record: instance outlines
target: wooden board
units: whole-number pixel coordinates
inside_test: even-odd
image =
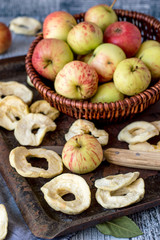
[[[0,127],[0,171],[8,186],[27,224],[34,235],[38,237],[50,239],[57,236],[62,235],[96,225],[98,223],[122,216],[141,211],[160,204],[160,172],[153,170],[142,170],[138,169],[141,177],[145,180],[146,191],[144,199],[141,202],[125,208],[113,210],[108,210],[101,207],[95,200],[95,193],[96,189],[94,185],[95,180],[101,177],[113,174],[124,173],[132,171],[137,171],[137,169],[117,166],[110,164],[105,161],[94,171],[88,174],[82,175],[90,186],[92,199],[90,208],[81,214],[74,216],[57,212],[50,208],[44,199],[43,194],[40,190],[41,186],[50,180],[41,178],[34,179],[21,177],[10,165],[8,157],[11,149],[19,145],[14,136],[13,131],[8,131]],[[117,136],[120,130],[130,122],[138,120],[144,120],[149,121],[160,120],[160,115],[159,102],[140,114],[133,119],[129,119],[124,122],[109,124],[104,121],[94,121],[96,127],[101,129],[104,128],[109,134],[109,143],[106,147],[115,147],[127,149],[127,143],[117,141]],[[24,56],[20,57],[12,58],[0,61],[0,71],[1,81],[17,81],[23,83],[28,86],[26,82],[26,75],[24,61]],[[55,132],[48,132],[45,137],[41,145],[41,146],[64,145],[65,143],[64,135],[68,130],[75,119],[61,113],[60,118],[56,119],[57,128]],[[34,93],[34,100],[42,98],[34,88],[30,87]],[[46,167],[46,162],[37,160],[36,166],[42,167]],[[151,143],[158,143],[160,136],[157,136],[152,139]],[[69,172],[68,170],[64,168],[64,172]]]

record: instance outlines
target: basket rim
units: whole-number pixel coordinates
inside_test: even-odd
[[[133,107],[138,105],[136,104],[147,104],[148,100],[149,102],[152,97],[155,97],[160,94],[160,79],[152,86],[148,88],[144,91],[140,93],[133,96],[126,96],[123,100],[119,100],[114,102],[107,103],[107,102],[103,103],[99,102],[97,103],[93,103],[88,100],[89,99],[84,100],[80,100],[70,99],[63,96],[57,93],[52,89],[49,87],[41,80],[42,76],[39,75],[33,67],[32,64],[32,55],[35,47],[39,41],[43,39],[43,34],[39,34],[33,41],[30,46],[27,54],[25,58],[25,61],[26,71],[31,80],[31,81],[35,87],[41,94],[45,92],[45,98],[48,98],[51,102],[51,100],[57,103],[61,102],[64,105],[68,107],[72,107],[76,108],[80,110],[86,109],[91,110],[98,110],[101,112],[106,111],[110,111],[114,109],[118,109],[122,110],[127,107]],[[120,9],[114,9],[118,16],[120,15],[124,17],[127,13],[131,18],[134,17],[136,21],[136,19],[137,15],[141,20],[143,20],[155,27],[160,29],[160,21],[154,17],[146,14],[135,11],[132,11]],[[77,14],[73,15],[76,19],[83,18],[85,14],[85,12]]]

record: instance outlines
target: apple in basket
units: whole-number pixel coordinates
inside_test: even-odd
[[[99,82],[105,82],[109,81],[113,78],[113,74],[119,62],[120,62],[126,58],[126,56],[123,50],[119,47],[113,44],[106,43],[99,45],[94,51],[91,57],[87,63],[95,69],[99,76]]]
[[[111,6],[105,5],[107,4],[102,4],[94,6],[88,9],[85,14],[84,20],[90,22],[92,22],[98,25],[102,30],[103,32],[106,28],[106,27],[110,25],[110,24],[115,22],[118,21],[118,18],[115,12],[112,8],[115,2],[115,0]]]
[[[0,54],[1,54],[7,51],[11,45],[12,41],[12,37],[11,33],[9,29],[4,23],[0,22]]]
[[[70,30],[67,37],[67,41],[74,53],[78,54],[83,55],[87,54],[93,50],[99,45],[103,42],[103,33],[102,31],[96,24],[84,21],[79,23]]]
[[[136,57],[139,57],[144,50],[151,47],[158,46],[160,47],[160,43],[158,41],[154,40],[147,40],[142,43],[141,44],[139,49],[136,55]]]
[[[91,97],[96,93],[98,86],[98,75],[94,68],[90,66],[86,63],[81,61],[75,60],[65,65],[63,68],[57,75],[54,83],[55,91],[61,95],[68,98],[80,100],[81,99],[87,99]]]
[[[87,134],[83,134],[72,137],[68,140],[64,146],[62,153],[62,160],[65,166],[72,172],[79,174],[84,174],[90,172],[94,170],[99,166],[103,159],[103,151],[101,145],[96,138],[91,135]]]
[[[153,79],[155,79],[160,78],[160,46],[154,46],[149,48],[148,48],[143,51],[139,56],[139,57],[145,64],[149,69],[151,71],[151,75]]]
[[[123,100],[124,99],[124,95],[116,88],[114,82],[109,82],[102,84],[99,86],[97,91],[95,95],[91,98],[91,102],[94,103],[99,103],[99,102],[103,103],[108,102],[106,103],[114,102],[119,100]]]
[[[42,39],[36,46],[33,52],[32,59],[32,64],[36,71],[42,76],[50,80],[54,81],[55,78],[58,72],[62,69],[65,64],[73,60],[74,57],[72,52],[70,48],[66,42],[62,40],[56,39]]]
[[[55,38],[60,39],[66,41],[67,39],[68,33],[72,28],[74,26],[77,24],[76,19],[70,14],[64,11],[56,11],[52,13],[51,13],[44,19],[43,28],[43,38]]]
[[[113,78],[114,83],[116,88],[121,92],[126,95],[131,96],[137,94],[144,91],[149,85],[151,81],[151,74],[149,70],[145,64],[144,65],[143,61],[137,58],[129,58],[120,62],[117,67],[114,73]]]
[[[135,56],[135,55],[139,49],[141,44],[141,34],[139,29],[133,24],[129,22],[121,21],[117,22],[116,22],[109,25],[104,32],[104,42],[107,43],[111,43],[117,45],[124,50],[125,54],[126,54],[127,58]]]

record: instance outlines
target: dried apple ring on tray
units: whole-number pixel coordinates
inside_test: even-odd
[[[15,96],[8,96],[4,98],[0,101],[0,126],[8,130],[14,130],[17,124],[20,119],[28,114],[29,114],[29,109],[27,104],[22,101],[19,97]]]
[[[110,191],[99,189],[97,189],[96,194],[96,199],[99,204],[103,207],[107,209],[121,208],[124,207],[128,206],[132,204],[140,201],[143,199],[145,192],[144,184],[144,180],[141,178],[138,179],[129,185],[118,189],[119,190],[114,191]]]
[[[65,134],[65,140],[67,141],[71,138],[76,135],[82,134],[86,134],[90,133],[98,140],[101,145],[106,145],[108,144],[109,134],[104,130],[100,130],[95,127],[94,123],[91,122],[87,120],[79,119],[73,123],[69,129],[68,133]]]
[[[8,228],[8,215],[5,207],[4,204],[0,204],[0,240],[6,239],[5,238],[7,234]]]
[[[35,101],[30,107],[30,111],[33,113],[41,113],[47,116],[53,120],[53,121],[58,117],[60,113],[56,108],[52,107],[51,106],[46,100],[37,100],[39,101]]]
[[[31,103],[32,99],[33,99],[33,95],[32,91],[23,84],[20,83],[15,81],[10,81],[6,82],[0,82],[0,95],[1,99],[2,97],[10,95],[14,95],[20,98],[26,103],[28,104]]]
[[[37,19],[29,17],[21,16],[23,17],[18,17],[13,19],[13,20],[10,21],[10,25],[9,26],[10,30],[16,33],[17,34],[31,35],[35,35],[40,29],[41,31],[42,26],[40,22]]]
[[[44,197],[47,202],[54,210],[64,212],[62,213],[68,214],[75,215],[80,213],[86,210],[90,206],[91,202],[91,193],[88,185],[86,181],[80,176],[74,174],[68,173],[64,173],[56,177],[49,182],[42,186],[41,191],[43,192],[44,196]],[[74,200],[68,201],[64,200],[63,197],[64,196],[69,193],[73,194],[75,198]]]
[[[50,178],[62,173],[63,169],[62,159],[61,158],[56,152],[42,148],[28,149],[26,147],[17,147],[11,150],[9,157],[9,159],[11,166],[15,168],[16,170],[21,176],[25,177],[38,178],[36,177]],[[48,168],[47,170],[40,168],[36,167],[32,167],[32,165],[27,161],[27,157],[33,157],[44,158],[47,160],[48,164]]]
[[[35,114],[34,113],[30,113],[27,115],[18,122],[15,128],[14,133],[15,137],[20,144],[23,145],[36,146],[40,145],[47,131],[54,131],[56,128],[56,124],[48,117],[44,115],[39,113]],[[36,133],[33,132],[36,131]]]
[[[143,142],[156,135],[159,135],[159,130],[151,123],[144,121],[135,121],[137,122],[132,122],[132,123],[128,125],[119,132],[118,136],[118,140],[121,141],[125,141],[125,142],[134,144],[139,142]]]
[[[110,191],[114,191],[120,188],[128,185],[135,181],[139,176],[139,172],[128,172],[130,173],[114,175],[108,176],[104,178],[98,179],[95,182],[95,184],[96,188]]]
[[[129,144],[129,149],[133,151],[139,151],[150,152],[154,151],[155,152],[160,152],[160,141],[156,144],[158,145],[154,145],[147,142],[138,143],[134,144]]]

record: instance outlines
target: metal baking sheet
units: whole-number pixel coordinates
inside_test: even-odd
[[[125,215],[127,215],[147,209],[160,204],[160,174],[158,171],[144,170],[122,167],[110,164],[105,161],[94,171],[91,173],[82,175],[89,185],[91,190],[91,197],[92,195],[91,206],[86,211],[78,215],[73,216],[54,211],[46,202],[40,189],[42,185],[49,181],[50,179],[37,178],[35,179],[21,177],[9,164],[9,154],[12,149],[19,145],[14,136],[14,132],[0,128],[0,171],[10,190],[22,214],[25,221],[34,235],[41,238],[50,239],[57,236],[63,235],[95,225],[98,223],[113,219]],[[145,197],[142,201],[129,207],[121,208],[123,209],[109,210],[105,209],[98,204],[95,199],[95,192],[94,181],[98,178],[112,174],[124,173],[137,170],[140,172],[140,176],[144,178],[146,189]],[[110,124],[103,121],[94,121],[96,127],[101,129],[104,128],[109,134],[109,143],[107,147],[127,148],[127,144],[118,141],[117,136],[119,131],[130,122],[138,120],[144,120],[149,121],[160,120],[160,113],[159,102],[158,102],[133,119],[128,119],[124,122]],[[42,98],[34,88],[28,86],[26,80],[27,77],[25,69],[25,56],[18,57],[2,60],[0,62],[0,81],[17,81],[23,83],[33,91],[34,95],[34,101]],[[56,119],[57,129],[53,132],[49,132],[46,134],[41,146],[64,145],[65,143],[64,135],[75,119],[61,113],[59,118]],[[42,160],[41,161],[37,159],[36,163],[38,167],[46,167],[46,162]],[[157,143],[160,137],[158,136],[153,138],[151,143]],[[69,172],[65,167],[63,172]]]

